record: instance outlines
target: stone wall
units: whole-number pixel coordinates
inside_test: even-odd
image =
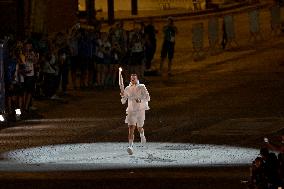
[[[76,23],[77,19],[77,14],[78,4],[76,0],[49,0],[45,0],[47,1],[47,5],[46,20],[47,31],[50,33],[51,32],[64,30],[70,27]]]
[[[76,16],[78,5],[76,0],[44,0],[46,1],[38,0],[32,0],[31,24],[31,27],[32,31],[49,33],[66,30],[68,28],[69,28],[76,23],[77,19],[77,14]]]
[[[191,9],[193,6],[192,0],[138,0],[138,6],[139,10],[159,10],[163,8],[163,6],[165,6],[169,5],[170,8],[175,9]],[[115,0],[115,11],[127,11],[131,10],[131,0]],[[105,0],[95,0],[96,2],[96,8],[98,9],[102,9],[105,13],[107,10],[107,1]]]

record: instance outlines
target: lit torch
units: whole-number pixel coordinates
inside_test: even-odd
[[[123,78],[121,73],[122,71],[122,69],[123,68],[119,67],[119,84],[121,92],[122,95],[124,92],[124,85]]]

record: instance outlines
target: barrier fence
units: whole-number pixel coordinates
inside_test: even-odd
[[[253,10],[248,13],[249,17],[250,32],[250,36],[249,41],[253,40],[254,42],[257,41],[259,40],[257,39],[262,39],[262,37],[260,31],[260,24],[259,15],[260,13],[258,9],[254,10]]]
[[[209,47],[211,52],[214,52],[217,47],[218,47],[219,43],[219,22],[217,17],[213,17],[209,19],[208,24],[208,33]]]
[[[218,16],[208,18],[208,33],[209,51],[214,52],[222,45],[226,46],[226,48],[239,47],[239,45],[236,39],[237,32],[235,27],[235,23],[234,14],[230,14],[217,17]],[[248,10],[248,17],[249,31],[250,35],[249,37],[249,41],[253,40],[254,42],[263,39],[261,32],[260,17],[260,10],[257,6],[256,8]],[[271,35],[276,35],[280,34],[283,29],[284,23],[284,7],[280,7],[279,5],[275,5],[271,7],[270,6],[269,15],[270,13]],[[192,34],[193,56],[199,56],[201,51],[204,49],[203,39],[205,38],[204,33],[206,33],[204,25],[204,22],[200,21],[200,23],[192,23]],[[219,18],[222,19],[222,22],[219,22]],[[223,39],[219,39],[221,35]]]
[[[273,6],[270,11],[271,13],[271,29],[273,34],[277,34],[281,28],[281,15],[280,10],[281,10],[279,6]]]
[[[203,50],[203,43],[204,27],[203,23],[197,23],[193,25],[192,32],[192,36],[193,52],[193,56],[197,58],[200,57]]]

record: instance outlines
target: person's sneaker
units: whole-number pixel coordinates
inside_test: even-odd
[[[133,154],[133,147],[128,147],[127,150],[128,154],[131,155]]]
[[[141,143],[142,145],[146,144],[146,137],[145,136],[141,136]]]

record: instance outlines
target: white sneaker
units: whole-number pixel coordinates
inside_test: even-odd
[[[141,142],[142,146],[144,144],[146,144],[146,137],[145,136],[141,136]]]
[[[128,146],[127,151],[129,155],[133,155],[133,147],[129,147]]]

